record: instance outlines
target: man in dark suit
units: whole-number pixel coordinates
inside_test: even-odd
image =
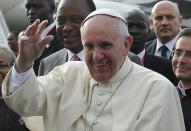
[[[55,68],[54,67],[61,65],[68,61],[71,61],[72,56],[74,55],[79,57],[79,60],[84,60],[84,54],[83,47],[81,41],[80,29],[81,23],[89,13],[90,13],[96,9],[94,4],[92,0],[64,0],[66,1],[62,3],[64,4],[60,4],[58,8],[56,21],[57,31],[60,36],[61,40],[62,41],[65,48],[57,52],[42,60],[39,67],[39,71],[38,75],[43,76],[41,75],[45,75]],[[129,58],[133,61],[139,64],[142,64],[140,58],[135,55],[131,53],[130,52]]]
[[[174,55],[172,61],[173,70],[176,76],[179,80],[178,86],[177,87],[180,95],[182,107],[184,118],[185,123],[186,131],[191,131],[191,43],[190,45],[191,37],[191,28],[186,28],[188,29],[183,29],[180,33],[179,39],[178,39],[174,53]]]
[[[144,67],[148,68],[161,74],[169,79],[173,84],[177,84],[177,80],[172,70],[171,61],[165,58],[156,56],[152,54],[147,53],[144,48],[146,43],[149,32],[149,19],[148,17],[142,10],[138,9],[132,9],[127,12],[125,17],[127,21],[128,25],[129,32],[130,34],[133,38],[133,43],[130,50],[141,58],[144,65]]]
[[[150,23],[151,27],[154,31],[157,38],[147,43],[145,46],[146,51],[150,53],[158,56],[162,56],[168,58],[168,59],[172,59],[172,52],[174,48],[178,38],[178,34],[182,25],[182,16],[181,16],[178,8],[177,5],[170,1],[164,1],[164,0],[155,4],[151,12]]]
[[[54,36],[54,40],[47,46],[46,47],[43,51],[43,52],[40,57],[36,60],[35,61],[33,67],[36,74],[38,74],[38,70],[41,59],[46,57],[55,52],[63,48],[63,46],[59,41],[59,39],[56,34],[56,30],[55,23],[53,17],[53,16],[55,9],[55,1],[53,0],[25,0],[25,4],[26,12],[27,17],[30,23],[32,24],[35,20],[40,19],[40,21],[47,20],[48,20],[48,22],[47,26],[41,34],[41,38],[42,36],[43,38],[48,35],[52,35]]]

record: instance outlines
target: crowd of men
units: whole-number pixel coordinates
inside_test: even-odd
[[[191,28],[182,29],[182,17],[176,4],[170,1],[166,0],[159,1],[153,6],[150,17],[144,13],[141,9],[130,9],[124,14],[120,14],[111,9],[96,9],[93,0],[61,0],[57,8],[56,8],[54,0],[25,0],[26,16],[31,24],[25,30],[20,33],[13,31],[8,35],[7,39],[9,48],[0,45],[0,77],[1,75],[0,118],[0,130],[5,131],[91,131],[191,131]],[[155,33],[156,39],[149,41],[147,39],[151,30]]]

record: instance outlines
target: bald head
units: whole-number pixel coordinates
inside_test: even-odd
[[[156,35],[158,40],[162,43],[164,44],[176,37],[178,33],[179,32],[182,25],[182,16],[181,16],[178,8],[177,5],[170,1],[164,0],[155,4],[152,10],[150,20],[150,24],[154,31]]]
[[[162,0],[164,1],[161,1],[155,4],[153,8],[152,7],[151,16],[155,15],[155,12],[157,12],[162,9],[162,10],[166,11],[164,10],[170,10],[176,14],[176,15],[180,15],[180,12],[177,5],[176,4],[172,2],[167,0]]]

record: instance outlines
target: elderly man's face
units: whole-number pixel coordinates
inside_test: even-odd
[[[161,42],[165,43],[169,41],[175,37],[178,33],[182,24],[182,17],[179,15],[174,7],[166,5],[159,5],[154,11],[153,15],[150,20],[151,24],[151,26],[153,29],[156,35]]]
[[[11,67],[10,62],[10,60],[8,56],[5,52],[6,51],[0,50],[0,86],[2,84],[2,80],[3,81],[5,76]]]
[[[118,31],[116,31],[119,26],[115,26],[117,25],[116,20],[114,23],[114,18],[109,17],[107,16],[97,15],[85,22],[81,32],[82,38],[82,42],[84,46],[85,52],[85,60],[90,72],[91,76],[97,81],[102,83],[107,82],[118,72],[122,65],[129,51],[131,43],[132,43],[132,38],[130,37],[122,38],[125,36],[121,36]]]
[[[178,79],[183,80],[191,81],[191,37],[184,37],[186,36],[182,37],[177,41],[177,43],[174,55],[172,61],[173,70],[175,74]]]
[[[87,1],[75,0],[64,0],[64,2],[62,2],[62,6],[58,5],[60,6],[58,9],[56,19],[56,24],[57,32],[60,38],[63,43],[64,47],[68,49],[74,53],[77,53],[83,49],[83,48],[81,41],[80,28],[82,22],[90,12],[90,10],[86,2]]]

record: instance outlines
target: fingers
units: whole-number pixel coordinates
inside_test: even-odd
[[[54,39],[54,36],[50,35],[46,36],[41,42],[41,45],[43,48]]]
[[[40,35],[41,33],[44,29],[48,23],[48,21],[47,20],[40,22],[40,21],[38,18],[33,24],[29,25],[25,31],[25,35],[28,36]]]
[[[29,36],[34,35],[37,29],[39,24],[40,24],[40,20],[38,18],[34,23],[28,26],[24,33],[26,35],[24,36]]]
[[[44,29],[48,23],[48,20],[45,20],[43,21],[39,24],[37,29],[36,34],[37,35],[41,34],[41,33]]]

